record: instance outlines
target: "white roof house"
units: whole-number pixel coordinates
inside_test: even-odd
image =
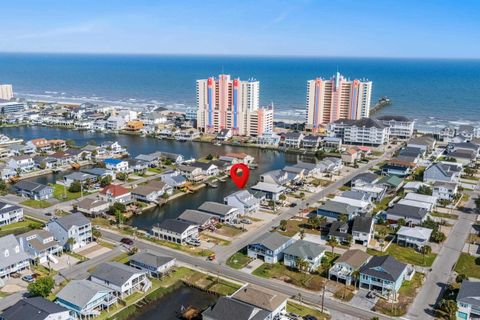
[[[432,229],[421,227],[417,227],[419,226],[412,227],[402,226],[397,233],[397,236],[403,236],[407,237],[420,239],[428,241],[433,231]]]
[[[438,199],[436,196],[432,196],[415,193],[407,193],[403,200],[400,201],[408,201],[409,205],[415,206],[418,207],[424,207],[428,210],[433,210],[436,204]]]

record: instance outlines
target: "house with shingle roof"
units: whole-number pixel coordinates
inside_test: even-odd
[[[370,242],[374,235],[374,221],[372,217],[358,216],[354,218],[352,225],[352,237],[354,242],[367,246]]]
[[[458,183],[459,181],[462,170],[462,165],[457,163],[442,162],[438,162],[433,164],[426,169],[423,176],[423,181],[429,183],[433,183],[438,181],[445,182]]]
[[[286,311],[286,304],[289,297],[288,296],[266,288],[251,284],[247,284],[235,292],[231,297],[236,300],[243,302],[261,309],[266,310],[270,312],[270,319],[274,319]]]
[[[295,240],[289,237],[280,234],[276,232],[267,232],[262,235],[256,240],[250,243],[247,247],[247,252],[248,256],[255,259],[259,259],[263,260],[268,263],[277,263],[283,259],[283,253],[286,248],[292,244]]]
[[[390,221],[396,222],[400,219],[404,219],[407,224],[419,225],[428,218],[428,210],[424,208],[416,206],[412,206],[403,204],[396,204],[392,207],[386,210],[386,219]]]
[[[0,279],[8,277],[12,274],[28,268],[30,267],[30,258],[21,245],[17,239],[12,235],[8,235],[0,238]]]
[[[147,272],[150,276],[159,277],[168,273],[169,270],[175,265],[176,259],[171,257],[158,255],[154,253],[148,252],[139,252],[129,257],[129,265],[133,267]]]
[[[266,320],[271,319],[271,312],[262,309],[252,305],[234,299],[230,297],[220,297],[216,303],[212,306],[203,311],[202,316],[203,320],[222,320],[226,319],[233,320]]]
[[[75,204],[75,206],[76,210],[80,212],[89,216],[94,217],[101,215],[108,211],[109,207],[110,207],[110,203],[106,202],[107,201],[92,198],[88,198],[86,197],[81,200]]]
[[[92,242],[93,238],[92,233],[92,226],[90,221],[82,213],[78,212],[65,216],[51,219],[46,225],[46,230],[50,231],[61,245],[67,249],[76,250]],[[69,239],[74,239],[72,244]]]
[[[98,265],[91,274],[90,279],[93,282],[107,287],[114,290],[115,294],[123,299],[123,298],[132,294],[138,291],[145,292],[149,290],[151,286],[151,282],[147,276],[147,272],[118,262],[109,262]]]
[[[343,282],[348,285],[353,284],[355,279],[353,278],[352,273],[360,268],[369,261],[371,257],[370,255],[358,249],[353,249],[345,252],[335,261],[333,266],[329,270],[328,275],[328,279]]]
[[[417,226],[413,227],[403,226],[396,232],[396,240],[397,244],[403,245],[409,247],[413,247],[418,250],[421,250],[428,243],[430,238],[433,231],[432,229]]]
[[[406,277],[409,270],[407,265],[398,261],[391,256],[387,255],[388,256],[375,256],[370,259],[368,263],[364,265],[359,269],[360,273],[360,287],[381,292],[382,295],[393,293],[397,293]]]
[[[314,271],[321,265],[321,261],[325,254],[326,248],[315,243],[303,240],[298,240],[284,250],[284,265],[293,268],[297,268],[297,262],[299,259],[307,262],[309,266],[307,271]]]
[[[153,235],[159,238],[159,239],[180,244],[184,244],[191,239],[198,239],[199,227],[197,224],[186,221],[175,219],[166,219],[157,225],[153,226],[152,231]]]
[[[131,202],[132,198],[131,190],[126,188],[121,185],[110,184],[101,190],[99,193],[100,198],[105,201],[110,203],[114,203],[117,202],[126,204],[127,203]]]
[[[216,202],[206,201],[197,209],[200,211],[206,212],[215,216],[222,222],[233,224],[236,220],[239,215],[239,209],[236,207]]]
[[[63,247],[59,243],[54,237],[52,233],[46,230],[39,229],[35,229],[28,232],[18,235],[17,238],[22,246],[24,251],[28,253],[32,261],[37,261],[40,263],[44,263],[48,261],[55,263],[59,262],[54,256],[62,253]]]
[[[458,309],[456,315],[458,319],[480,319],[480,281],[476,280],[464,280],[461,285],[456,299]]]
[[[42,297],[33,297],[20,300],[8,308],[0,314],[0,319],[5,320],[49,320],[53,319],[58,320],[73,320],[69,310]]]
[[[102,310],[104,310],[117,303],[117,298],[113,290],[106,286],[87,280],[71,280],[66,286],[57,293],[55,303],[70,310],[79,318],[85,318],[98,316]]]
[[[0,227],[8,225],[14,223],[18,222],[23,221],[24,218],[23,209],[22,207],[3,202],[0,201]]]

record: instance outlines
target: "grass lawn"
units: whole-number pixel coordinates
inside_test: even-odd
[[[274,264],[265,263],[252,272],[252,274],[260,277],[267,278],[275,278],[294,285],[300,287],[310,290],[315,291],[320,291],[322,287],[327,280],[319,275],[313,274],[308,274],[292,270],[280,263]]]
[[[36,200],[30,199],[22,202],[21,203],[21,204],[27,206],[38,209],[47,208],[53,205],[49,202],[45,200]]]
[[[167,241],[158,239],[151,237],[144,237],[142,236],[143,239],[156,243],[160,245],[168,247],[173,249],[182,251],[191,254],[198,256],[207,257],[214,253],[212,250],[204,249],[187,245],[182,245],[180,244]]]
[[[353,286],[342,286],[338,291],[334,293],[334,297],[342,301],[347,302],[351,300],[353,298],[355,289]]]
[[[77,253],[73,252],[65,252],[66,254],[71,256],[79,260],[80,261],[87,261],[88,259],[88,258]]]
[[[241,269],[243,268],[250,263],[253,259],[247,256],[244,252],[238,252],[230,256],[226,262],[227,265],[232,268],[237,269]]]
[[[464,274],[470,277],[476,278],[480,278],[480,258],[476,258],[466,253],[461,253],[455,267],[455,271],[460,274]]]
[[[32,220],[28,219],[24,219],[24,221],[14,223],[0,227],[0,236],[4,236],[9,234],[13,234],[16,235],[30,231],[30,230],[39,228],[43,227],[43,224],[39,222]]]
[[[55,199],[62,201],[67,201],[79,198],[81,196],[81,192],[72,192],[68,191],[68,187],[58,184],[53,184],[49,185],[54,189],[54,191],[53,195]],[[84,191],[83,194],[84,196],[88,194],[88,193]]]
[[[283,231],[279,228],[278,229],[279,233],[286,236],[291,237],[298,233],[302,227],[306,233],[318,235],[319,235],[319,231],[314,230],[309,228],[311,227],[308,224],[308,219],[306,218],[299,218],[297,217],[293,219],[287,220],[287,224],[286,229],[287,230]]]
[[[224,224],[221,224],[221,227],[216,230],[215,232],[221,235],[228,237],[234,237],[242,233],[242,229],[238,228]]]
[[[417,293],[417,291],[421,286],[423,282],[424,274],[416,272],[411,281],[405,281],[402,286],[399,290],[398,295],[398,302],[392,304],[387,301],[383,299],[379,299],[373,310],[377,311],[390,316],[401,316],[406,314],[408,310],[408,306],[412,303]]]
[[[375,213],[382,211],[387,209],[389,202],[393,200],[393,196],[386,196],[377,204],[374,210]]]
[[[227,246],[231,244],[231,241],[226,240],[213,236],[204,234],[200,234],[200,239],[208,242],[216,244],[216,245]]]
[[[416,251],[412,248],[403,247],[396,244],[392,243],[385,252],[382,252],[371,249],[367,249],[367,253],[378,256],[391,255],[398,260],[402,262],[422,266],[431,266],[437,255],[433,253],[426,255],[424,260],[424,255]]]
[[[115,247],[115,244],[103,240],[97,239],[96,241],[99,245],[107,248],[112,249]]]
[[[163,172],[164,170],[160,168],[148,168],[147,171],[157,174],[159,174]]]
[[[321,312],[320,310],[305,306],[306,305],[291,302],[287,302],[287,312],[291,312],[295,314],[303,317],[308,315],[315,316],[317,319],[322,320],[330,319],[330,316]]]
[[[454,214],[443,213],[435,212],[434,212],[430,214],[430,215],[435,217],[451,219],[456,220],[458,219],[458,215]]]

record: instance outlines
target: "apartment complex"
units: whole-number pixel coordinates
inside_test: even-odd
[[[228,75],[222,74],[217,78],[211,77],[207,79],[197,80],[197,127],[201,130],[208,133],[217,133],[223,129],[231,129],[233,135],[252,136],[258,136],[273,130],[273,107],[261,108],[259,104],[259,97],[260,85],[259,81],[252,79],[245,81],[238,79],[233,79]]]
[[[338,120],[329,124],[327,132],[328,136],[333,137],[341,138],[345,144],[379,145],[387,144],[389,140],[389,128],[379,121],[375,119],[367,118],[363,118],[358,120]]]
[[[11,100],[13,97],[13,88],[11,84],[0,84],[0,100]]]
[[[307,81],[307,99],[306,103],[307,109],[307,128],[315,132],[323,125],[342,119],[346,119],[357,120],[362,118],[369,117],[372,86],[372,82],[365,80],[353,80],[347,79],[338,72],[331,79],[327,80],[319,78]]]

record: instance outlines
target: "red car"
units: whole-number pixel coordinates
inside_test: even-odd
[[[132,239],[128,238],[123,238],[119,241],[122,243],[128,245],[133,245],[134,243],[134,241]]]

